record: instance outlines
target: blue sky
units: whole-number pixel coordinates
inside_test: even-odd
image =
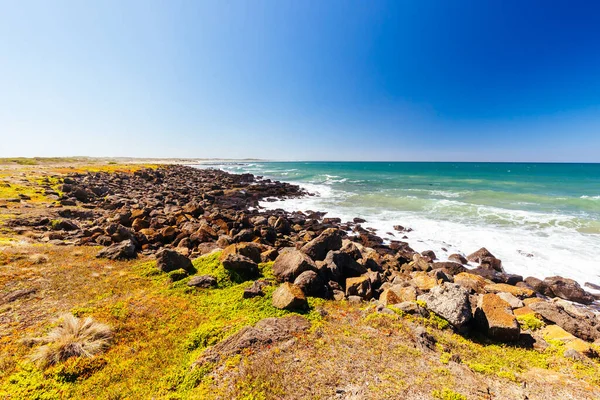
[[[98,156],[266,158],[300,160],[382,160],[572,161],[600,162],[600,3],[592,1],[345,1],[86,1],[0,1],[0,156]]]

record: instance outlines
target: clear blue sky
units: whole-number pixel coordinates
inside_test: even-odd
[[[277,159],[379,160],[575,161],[600,162],[600,1],[436,1],[283,1],[27,1],[0,0],[0,156],[65,156],[70,155],[168,157],[251,157]]]

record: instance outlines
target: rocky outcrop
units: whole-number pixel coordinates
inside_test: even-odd
[[[349,278],[346,279],[346,296],[357,296],[365,300],[369,300],[373,294],[371,285],[371,281],[367,275],[364,275],[359,277]]]
[[[264,319],[258,322],[253,326],[249,326],[244,328],[237,333],[220,342],[216,345],[206,350],[198,360],[194,363],[194,367],[200,366],[206,363],[214,363],[223,358],[227,358],[239,353],[246,349],[250,349],[259,350],[265,346],[277,344],[294,338],[294,336],[306,331],[311,325],[305,318],[295,315],[279,318],[270,318]]]
[[[430,292],[426,294],[418,296],[418,300],[426,302],[427,308],[448,321],[453,326],[460,331],[465,330],[472,318],[472,314],[469,299],[469,294],[467,290],[459,285],[451,283],[443,283],[442,285],[432,288]]]

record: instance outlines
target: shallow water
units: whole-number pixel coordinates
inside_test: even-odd
[[[400,240],[403,235],[393,231],[392,226],[397,224],[412,228],[406,240],[417,251],[433,249],[441,260],[455,252],[469,253],[484,246],[502,260],[507,272],[539,277],[561,275],[578,280],[582,285],[586,282],[600,283],[600,164],[470,163],[357,162],[262,162],[220,164],[212,166],[236,173],[248,172],[270,178],[299,184],[318,196],[264,203],[263,207],[305,211],[309,209],[329,212],[328,216],[350,220],[354,217],[361,217],[369,221],[362,226],[377,228],[381,237]]]

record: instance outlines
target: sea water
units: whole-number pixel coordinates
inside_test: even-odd
[[[416,251],[433,250],[441,261],[453,253],[469,254],[484,246],[501,260],[506,272],[542,278],[557,275],[575,279],[582,285],[588,282],[600,285],[600,164],[503,163],[389,162],[249,162],[245,163],[224,163],[211,166],[235,173],[248,172],[268,178],[299,184],[315,196],[260,203],[265,208],[280,208],[290,211],[326,211],[328,217],[339,217],[346,222],[357,216],[368,220],[361,226],[375,228],[385,240],[406,240]],[[394,224],[413,229],[407,233],[394,231]]]

